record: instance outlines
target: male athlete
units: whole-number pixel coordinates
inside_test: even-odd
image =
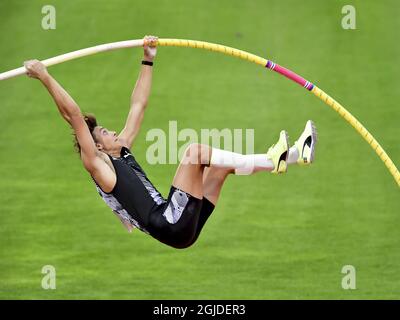
[[[130,231],[135,227],[164,243],[175,248],[187,248],[195,242],[217,203],[223,183],[229,174],[243,175],[263,171],[278,173],[286,173],[288,164],[309,164],[313,162],[316,142],[316,131],[312,121],[307,121],[304,132],[290,149],[286,131],[281,131],[278,142],[270,148],[266,154],[244,155],[214,148],[201,144],[191,144],[187,149],[177,170],[167,200],[158,192],[135,159],[131,152],[132,146],[141,126],[151,89],[153,62],[156,55],[157,37],[147,36],[144,39],[144,56],[139,77],[132,94],[130,110],[123,130],[118,134],[99,125],[93,115],[82,115],[80,108],[70,96],[48,72],[45,66],[37,60],[31,60],[24,63],[29,77],[39,79],[53,98],[61,115],[73,128],[76,139],[76,144],[84,167],[91,176],[101,197]]]

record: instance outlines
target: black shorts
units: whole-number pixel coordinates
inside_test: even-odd
[[[204,225],[214,209],[214,206],[207,198],[199,199],[187,193],[172,186],[166,203],[158,207],[150,213],[149,222],[146,228],[150,235],[167,245],[177,248],[186,248],[192,245],[197,239]]]

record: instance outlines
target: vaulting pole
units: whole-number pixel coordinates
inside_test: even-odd
[[[297,83],[315,95],[335,111],[355,129],[373,149],[383,162],[399,186],[400,186],[400,173],[393,162],[388,155],[368,130],[347,110],[339,103],[315,85],[293,72],[271,61],[247,52],[223,45],[194,40],[172,39],[158,39],[157,45],[162,46],[171,46],[197,48],[213,51],[247,60],[260,65],[276,72],[284,76]],[[68,53],[41,61],[47,67],[82,57],[91,55],[102,52],[125,48],[141,47],[144,43],[143,39],[124,41],[100,45]],[[16,69],[6,72],[0,74],[0,80],[4,80],[27,73],[25,67],[21,67]]]

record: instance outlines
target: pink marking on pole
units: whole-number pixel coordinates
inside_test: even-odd
[[[288,78],[309,90],[310,91],[312,90],[314,86],[313,84],[292,71],[272,62],[273,61],[268,61],[266,67],[271,69],[280,74]],[[271,68],[272,65],[274,65],[274,68]]]

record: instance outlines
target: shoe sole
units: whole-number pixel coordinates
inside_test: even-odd
[[[282,131],[284,132],[286,147],[287,150],[283,153],[282,153],[280,158],[278,162],[277,171],[278,174],[285,173],[287,172],[288,163],[287,165],[289,146],[289,137],[287,132],[286,131]],[[284,159],[281,158],[284,157]]]
[[[317,143],[318,138],[316,137],[318,136],[317,132],[317,128],[314,123],[314,122],[310,120],[311,124],[311,132],[312,140],[311,149],[310,162],[312,162],[314,161],[315,153],[315,146]]]
[[[310,125],[311,127],[311,135],[307,137],[307,138],[303,144],[303,148],[302,148],[300,160],[297,162],[301,165],[307,165],[311,164],[314,160],[315,156],[315,148],[317,141],[317,132],[316,127],[312,120],[308,120],[307,122],[307,126]],[[311,143],[308,150],[304,151],[305,145],[306,147],[306,142],[311,136]]]
[[[314,160],[315,154],[315,147],[317,143],[317,130],[315,125],[313,121],[311,120],[309,120],[311,124],[311,132],[312,140],[310,156],[310,162],[311,164]]]

